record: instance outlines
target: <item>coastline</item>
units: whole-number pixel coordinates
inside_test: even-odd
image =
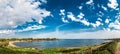
[[[8,46],[13,47],[21,47],[16,45],[13,43],[18,42],[32,42],[30,41],[23,41],[25,40],[21,41],[17,40],[15,41],[10,41],[8,42]],[[110,42],[112,41],[106,41],[100,44],[96,44],[96,45],[100,45],[104,43]],[[79,48],[77,47],[64,47],[67,48]]]
[[[16,45],[13,43],[18,42],[25,42],[23,41],[9,41],[8,46],[11,47],[20,47]]]
[[[114,53],[115,52],[116,54],[119,50],[119,46],[117,44],[118,43],[117,40],[103,43],[97,45],[89,46],[76,47],[72,47],[58,48],[49,48],[43,49],[31,48],[21,47],[14,44],[14,43],[19,42],[28,42],[26,41],[22,41],[16,40],[18,41],[10,41],[6,42],[9,44],[5,46],[9,46],[7,48],[9,49],[6,49],[6,47],[1,47],[1,51],[0,52],[3,50],[6,50],[10,52],[8,53],[12,52],[19,51],[22,53],[23,53],[23,51],[29,54],[28,51],[33,54],[38,54],[36,53],[41,54],[55,53],[57,52],[58,53],[67,53],[71,54],[72,53],[77,54],[86,53],[84,54],[91,53],[91,54],[94,53],[94,54],[101,53],[102,54],[104,51],[104,54],[107,53],[105,54]],[[115,46],[117,45],[117,47]],[[12,50],[9,50],[10,49]]]
[[[21,48],[21,47],[14,44],[14,43],[19,42],[29,42],[27,41],[9,41],[8,46],[10,47]],[[108,41],[100,44],[92,45],[94,46],[101,45],[112,41]],[[62,47],[65,48],[80,48],[78,47]],[[85,46],[79,46],[82,47],[87,47]],[[28,48],[28,47],[27,46],[27,48]],[[30,48],[30,47],[29,46],[29,48]],[[33,46],[33,48],[34,48],[34,47]]]
[[[104,42],[105,43],[98,44],[91,46],[86,45],[88,46],[73,47],[69,47],[61,48],[62,47],[58,48],[47,48],[43,49],[31,48],[27,47],[29,48],[24,47],[20,47],[18,44],[18,46],[14,43],[19,42],[27,42],[30,40],[13,40],[9,41],[5,41],[7,42],[3,41],[5,42],[1,41],[2,42],[1,45],[2,46],[0,50],[0,52],[5,53],[3,54],[8,54],[8,53],[12,54],[20,52],[22,53],[29,54],[47,54],[52,53],[52,54],[56,53],[60,54],[58,53],[65,53],[72,54],[70,53],[77,54],[83,54],[81,53],[85,54],[89,54],[87,53],[94,54],[99,54],[97,53],[104,54],[113,54],[119,52],[119,47],[120,47],[118,43],[119,41],[120,43],[120,40],[116,40]]]

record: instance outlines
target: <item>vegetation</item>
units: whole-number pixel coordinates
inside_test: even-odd
[[[26,48],[15,48],[9,47],[5,46],[7,47],[0,47],[0,54],[41,54],[41,52],[37,50]]]
[[[0,39],[0,42],[4,42],[13,41],[38,41],[45,40],[43,41],[55,40],[59,40],[55,38],[7,38],[5,39]]]
[[[93,51],[95,52],[92,54],[115,54],[115,50],[117,46],[118,41],[114,40],[115,41],[110,42],[103,46]]]

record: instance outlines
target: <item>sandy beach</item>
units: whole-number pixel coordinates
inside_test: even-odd
[[[24,42],[22,41],[10,41],[8,45],[8,46],[13,47],[20,47],[18,46],[17,46],[13,43],[18,42]]]

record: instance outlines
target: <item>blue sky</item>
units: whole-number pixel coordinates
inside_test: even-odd
[[[45,38],[83,38],[119,38],[120,33],[119,29],[120,31],[120,5],[119,7],[120,1],[118,0],[4,0],[0,0],[0,36],[1,38],[16,37],[26,37]]]

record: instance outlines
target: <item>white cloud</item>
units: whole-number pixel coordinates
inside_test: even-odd
[[[30,26],[22,30],[18,30],[18,32],[28,31],[41,29],[46,28],[46,26],[40,25],[32,25],[34,26]]]
[[[83,19],[85,20],[81,20],[79,21],[85,25],[89,26],[90,24],[87,20]]]
[[[83,7],[84,6],[79,6],[79,9],[82,9]]]
[[[113,28],[119,30],[120,30],[120,23],[117,19],[116,21],[109,24],[109,28]]]
[[[96,25],[97,27],[101,25],[102,23],[100,21],[96,21]]]
[[[106,19],[105,22],[105,23],[109,23],[110,21],[110,19]]]
[[[107,7],[105,7],[102,5],[101,7],[106,11],[107,11]]]
[[[82,19],[84,15],[85,14],[81,13],[76,17],[80,18],[78,20],[72,13],[72,12],[68,12],[68,13],[67,17],[71,19],[72,21],[84,23],[82,24],[89,26],[91,24],[85,19],[82,20]]]
[[[3,34],[9,34],[15,32],[14,30],[0,30],[0,35]]]
[[[68,16],[68,18],[70,18],[72,21],[79,22],[83,23],[84,25],[86,25],[86,26],[90,26],[90,25],[94,27],[98,27],[98,26],[103,25],[100,21],[102,21],[102,19],[101,18],[98,18],[98,21],[96,21],[96,23],[92,23],[88,21],[87,19],[83,18],[84,17],[84,14],[81,11],[80,14],[77,16],[78,18],[75,17],[72,13],[72,12],[69,12],[69,14],[67,16]],[[83,19],[82,18],[83,18]]]
[[[115,9],[119,6],[118,5],[117,0],[109,0],[109,1],[108,5],[107,3],[108,7]]]
[[[17,31],[17,33],[21,32],[30,31],[41,29],[46,28],[46,26],[42,25],[32,25],[34,26],[30,26],[22,30],[0,30],[0,36],[10,35],[11,34],[15,34]]]
[[[97,27],[103,24],[99,21],[96,21],[96,23],[92,23],[90,24],[94,27]]]
[[[93,3],[93,0],[88,0],[90,1],[86,2],[86,4],[90,4]]]
[[[64,19],[66,18],[62,18],[62,21],[65,23],[69,23],[69,21],[67,20]]]
[[[65,11],[66,10],[62,9],[60,10],[60,14],[58,14],[62,16],[61,20],[63,21],[61,22],[68,23],[69,23],[68,20],[65,19],[66,15],[65,17]]]
[[[104,31],[111,31],[111,29],[109,28],[103,28]]]
[[[113,29],[120,30],[120,14],[119,11],[115,17],[115,21],[110,20],[108,20],[113,22],[109,23],[108,27]]]
[[[96,19],[99,21],[102,21],[102,19],[100,18]]]
[[[81,20],[84,16],[84,15],[81,11],[80,13],[77,17],[79,18],[77,19],[72,12],[68,12],[68,13],[67,17],[73,21],[75,21],[80,22]]]
[[[72,21],[76,21],[76,19],[73,14],[72,12],[68,12],[68,13],[67,17],[71,19]]]
[[[79,17],[81,20],[84,16],[84,15],[81,11],[80,14],[76,17]]]
[[[0,23],[0,28],[15,28],[16,26],[24,24],[26,22],[31,22],[32,20],[30,19],[34,18],[39,22],[40,21],[45,17],[50,15],[50,12],[44,9],[37,8],[39,7],[37,6],[43,4],[40,2],[32,2],[35,0],[0,0],[0,18],[1,20],[0,21],[1,25]]]
[[[100,11],[96,14],[101,17],[105,14],[101,11]]]
[[[41,2],[46,3],[48,2],[45,0],[40,0]]]
[[[60,11],[60,15],[65,15],[65,10],[63,9],[61,10]]]

